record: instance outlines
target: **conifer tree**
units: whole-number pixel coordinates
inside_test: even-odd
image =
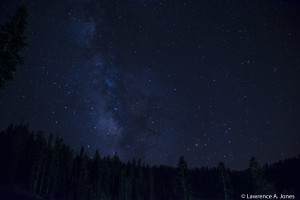
[[[153,173],[152,168],[151,169],[148,165],[146,169],[147,170],[148,180],[149,196],[149,200],[153,200],[155,199],[154,190],[154,177]]]
[[[191,200],[191,190],[187,175],[188,168],[187,170],[187,165],[186,161],[185,161],[183,156],[181,156],[178,163],[177,170],[177,180],[178,194],[180,199],[183,200]]]
[[[93,185],[94,186],[93,190],[95,198],[100,199],[101,193],[101,179],[100,168],[101,162],[100,155],[98,150],[96,150],[95,154],[92,160],[92,162],[90,168],[90,181]]]
[[[249,169],[250,167],[250,173],[252,184],[253,189],[255,194],[272,194],[274,193],[274,189],[270,183],[265,179],[265,174],[264,176],[263,170],[260,166],[256,158],[254,157],[253,156],[250,160],[250,164]]]
[[[224,199],[227,200],[228,200],[230,195],[232,191],[230,188],[230,179],[229,175],[228,170],[225,166],[226,165],[222,162],[220,162],[218,166],[219,174],[221,181],[222,185],[222,189],[224,193]]]
[[[22,6],[18,7],[16,12],[14,16],[9,18],[9,21],[5,24],[0,26],[0,87],[4,85],[8,80],[12,80],[16,71],[16,65],[23,64],[23,59],[19,53],[24,49],[25,45],[25,38],[24,34],[27,21],[27,11],[26,7],[22,5]]]

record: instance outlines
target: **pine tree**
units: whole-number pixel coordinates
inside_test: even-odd
[[[252,157],[250,160],[250,164],[249,169],[250,167],[250,173],[252,184],[253,189],[255,194],[274,194],[274,189],[272,185],[265,179],[265,174],[264,176],[263,170],[260,166],[258,162],[255,157]]]
[[[20,52],[24,49],[25,45],[25,38],[24,34],[27,21],[27,11],[26,7],[22,5],[22,6],[18,7],[16,12],[14,16],[9,18],[9,21],[4,25],[0,25],[0,87],[4,85],[8,80],[12,80],[16,71],[16,65],[23,64],[23,59],[20,55]]]
[[[222,189],[224,193],[224,199],[227,200],[228,200],[230,195],[232,191],[231,189],[230,191],[230,179],[228,169],[226,168],[224,163],[222,162],[220,162],[218,166],[219,174],[222,184]]]
[[[154,177],[153,173],[152,168],[151,169],[148,165],[146,169],[147,170],[148,178],[148,184],[149,196],[149,200],[153,200],[155,199],[154,190]]]
[[[181,156],[178,163],[177,170],[177,180],[178,194],[180,199],[183,200],[191,200],[191,190],[187,175],[188,168],[187,170],[187,165],[186,161],[185,161],[183,156]]]
[[[38,188],[40,187],[40,183],[39,185],[43,172],[43,166],[46,159],[47,143],[45,139],[42,131],[38,131],[36,135],[35,142],[34,153],[35,161],[33,169],[34,174],[33,175],[32,187],[31,187],[33,192],[36,193]]]
[[[39,193],[42,193],[43,186],[45,178],[46,168],[48,164],[49,160],[48,162],[51,153],[52,147],[53,134],[50,134],[47,142],[47,146],[46,159],[43,165],[41,182],[39,190]]]
[[[100,155],[98,150],[96,150],[95,154],[92,160],[89,168],[90,182],[92,183],[93,187],[93,192],[96,199],[100,199],[101,195],[101,179],[100,168],[101,162]]]

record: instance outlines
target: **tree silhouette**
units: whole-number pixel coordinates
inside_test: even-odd
[[[232,191],[230,188],[231,188],[230,180],[229,171],[225,166],[226,165],[222,162],[220,162],[218,166],[219,174],[221,181],[222,185],[222,189],[224,193],[224,199],[227,200],[228,200],[230,195]]]
[[[250,159],[250,169],[238,171],[230,170],[221,162],[217,168],[204,167],[188,169],[187,164],[183,157],[180,157],[177,168],[162,165],[158,166],[145,166],[140,159],[122,163],[116,153],[113,157],[101,157],[98,151],[91,157],[82,149],[74,154],[72,149],[60,138],[50,135],[47,141],[42,131],[30,132],[27,125],[23,123],[16,126],[12,125],[5,131],[0,132],[0,199],[42,199],[105,200],[164,200],[168,199],[177,200],[191,200],[191,193],[195,199],[240,199],[240,195],[244,193],[253,194],[274,194],[273,183],[278,193],[299,195],[300,179],[299,175],[300,157],[285,160],[261,168],[255,158]]]
[[[177,170],[177,176],[178,192],[179,198],[183,200],[190,200],[191,198],[191,193],[190,184],[188,180],[187,174],[188,168],[187,170],[187,165],[186,161],[185,161],[183,156],[181,156],[178,163]]]
[[[266,180],[263,170],[260,166],[256,158],[254,157],[253,156],[250,160],[250,164],[249,169],[250,167],[250,173],[252,184],[253,189],[255,194],[274,194],[274,189],[270,183]]]
[[[23,64],[23,59],[20,55],[20,52],[24,49],[25,45],[25,38],[24,33],[27,22],[27,11],[26,7],[22,5],[22,6],[18,7],[16,12],[13,17],[9,17],[9,21],[4,24],[0,26],[0,87],[4,85],[8,80],[12,80],[16,71],[16,66],[19,64]]]

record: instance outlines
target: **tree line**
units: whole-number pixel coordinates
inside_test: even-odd
[[[27,124],[22,123],[18,125],[11,125],[4,131],[0,132],[0,187],[1,199],[32,199],[83,199],[91,200],[95,199],[108,200],[171,200],[212,199],[240,199],[240,195],[245,193],[252,194],[272,194],[276,193],[297,194],[300,183],[300,156],[261,167],[255,158],[251,158],[248,169],[241,171],[230,170],[224,163],[219,163],[218,167],[209,168],[205,167],[189,169],[184,158],[180,156],[177,167],[163,166],[150,166],[142,163],[140,159],[126,162],[120,161],[118,155],[101,157],[97,149],[92,156],[87,154],[83,147],[77,153],[60,138],[50,134],[47,139],[42,131],[30,132]]]

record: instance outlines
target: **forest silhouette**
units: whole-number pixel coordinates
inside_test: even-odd
[[[113,156],[101,156],[97,149],[94,155],[88,155],[82,146],[79,152],[75,151],[60,138],[50,134],[47,140],[42,131],[31,132],[26,124],[22,123],[18,125],[11,125],[4,131],[0,132],[0,199],[92,199],[149,200],[153,199],[162,200],[170,199],[174,200],[181,199],[240,199],[241,194],[275,194],[299,195],[300,181],[300,156],[281,161],[261,167],[254,157],[250,160],[249,168],[239,171],[229,169],[221,162],[218,167],[189,168],[183,156],[179,158],[177,167],[159,165],[150,166],[142,163],[140,159],[126,162],[121,162],[117,154]]]

